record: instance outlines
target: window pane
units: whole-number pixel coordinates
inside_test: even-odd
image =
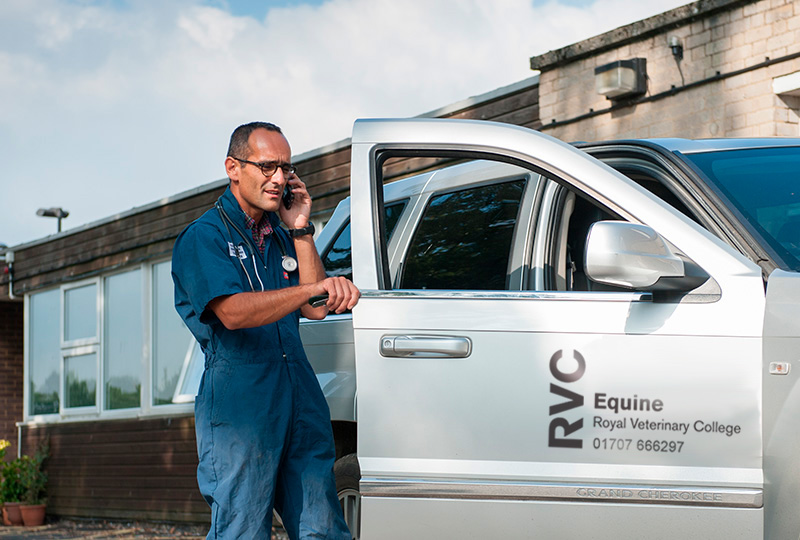
[[[65,290],[64,341],[70,341],[96,337],[97,333],[97,288],[94,283],[86,286]]]
[[[506,285],[510,252],[521,199],[525,185],[524,180],[490,185],[439,195],[432,198],[411,243],[406,260],[400,288],[429,289],[504,290]]]
[[[350,223],[348,222],[327,252],[323,255],[322,260],[326,273],[329,277],[342,276],[352,280],[351,244]],[[402,201],[385,207],[385,225],[387,242],[390,240],[404,208],[406,201]]]
[[[324,256],[323,263],[326,273],[329,277],[342,276],[352,279],[351,244],[350,224],[348,223],[336,239],[331,247]]]
[[[800,151],[795,147],[781,148],[759,148],[690,154],[686,156],[702,169],[711,181],[732,203],[744,216],[744,225],[756,231],[783,260],[787,269],[800,271]]]
[[[141,271],[137,270],[105,278],[104,373],[104,407],[108,410],[140,407],[140,397],[143,347],[142,300]]]
[[[153,405],[171,404],[188,346],[192,339],[190,332],[174,308],[174,288],[171,276],[171,262],[167,261],[153,266],[153,329],[153,369],[152,373],[153,383]]]
[[[97,352],[73,356],[64,358],[65,386],[65,407],[70,408],[96,406],[96,392]]]
[[[193,401],[198,392],[204,369],[205,358],[201,348],[195,340],[192,340],[191,348],[188,352],[187,362],[183,369],[185,369],[180,385],[176,390],[173,400],[176,403],[190,402]]]
[[[59,412],[60,355],[60,337],[59,333],[60,313],[60,290],[54,290],[31,295],[29,307],[29,415],[53,414]]]

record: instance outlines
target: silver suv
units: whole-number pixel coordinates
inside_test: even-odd
[[[372,538],[515,537],[568,538],[798,538],[800,514],[793,510],[800,493],[800,470],[792,458],[800,440],[796,422],[800,404],[792,366],[800,340],[800,140],[775,139],[690,141],[678,139],[603,142],[570,146],[530,130],[492,123],[434,120],[357,121],[353,137],[352,198],[340,203],[318,243],[329,274],[353,275],[365,295],[354,313],[302,324],[304,342],[330,405],[337,439],[340,494],[354,534]],[[379,187],[409,159],[425,159],[430,171]]]

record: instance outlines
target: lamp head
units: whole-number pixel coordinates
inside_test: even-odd
[[[41,217],[45,217],[66,218],[69,214],[69,212],[59,207],[52,207],[47,209],[41,208],[37,210],[36,214]]]

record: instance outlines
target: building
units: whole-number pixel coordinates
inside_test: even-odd
[[[531,68],[540,70],[540,116],[544,132],[563,140],[600,140],[625,138],[682,137],[688,138],[798,136],[800,103],[800,5],[791,1],[702,0],[531,59]],[[647,78],[646,94],[611,100],[594,92],[596,68],[635,58],[645,58]]]
[[[0,437],[19,442],[22,453],[31,453],[41,439],[49,438],[52,456],[49,462],[48,511],[57,515],[195,521],[209,520],[208,508],[197,488],[195,477],[197,462],[192,400],[198,383],[182,369],[201,353],[175,311],[169,259],[177,233],[213,205],[229,183],[226,178],[119,215],[13,248],[13,271],[0,282],[0,398],[7,405],[0,414]],[[315,221],[324,223],[339,201],[349,194],[349,140],[292,158],[315,200]],[[429,115],[507,121],[538,128],[537,76],[511,86],[434,111]],[[418,171],[426,163],[403,159],[392,166],[398,177]]]
[[[208,520],[208,508],[197,491],[195,479],[196,455],[191,401],[193,380],[184,368],[198,351],[173,309],[169,259],[174,239],[185,226],[211,206],[228,182],[220,180],[117,216],[13,248],[5,256],[13,271],[0,275],[0,436],[18,443],[22,453],[29,453],[46,436],[51,444],[49,511],[58,515],[196,521]],[[703,0],[530,59],[539,76],[438,110],[425,116],[486,119],[531,127],[567,141],[670,136],[707,137],[799,135],[800,63],[800,6],[789,0]],[[323,222],[349,189],[349,141],[344,141],[294,158],[315,199],[316,221]],[[412,174],[430,165],[420,158],[395,162],[391,170],[396,177]],[[629,70],[619,86],[600,80],[610,98],[596,93],[597,80],[620,68]]]

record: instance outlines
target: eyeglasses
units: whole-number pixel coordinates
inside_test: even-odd
[[[280,167],[284,175],[294,174],[296,172],[296,168],[293,164],[280,163],[273,161],[255,162],[230,156],[243,163],[247,163],[258,167],[266,178],[270,178],[277,170]]]

